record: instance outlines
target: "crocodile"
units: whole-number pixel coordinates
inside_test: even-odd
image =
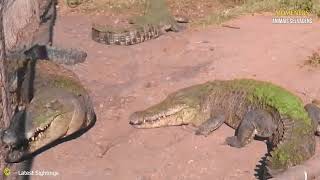
[[[8,162],[20,162],[53,143],[78,132],[91,127],[95,122],[96,117],[88,91],[81,85],[80,81],[73,72],[51,61],[39,60],[25,60],[17,59],[15,64],[11,61],[16,66],[13,66],[14,71],[20,71],[22,81],[12,87],[20,87],[17,91],[19,102],[22,102],[21,109],[16,110],[9,127],[2,132],[1,140],[7,147],[8,152],[5,161]]]
[[[283,88],[270,82],[248,79],[235,79],[233,80],[217,80],[196,85],[179,90],[169,95],[165,100],[142,111],[138,111],[131,114],[129,123],[136,128],[155,128],[169,126],[185,125],[189,124],[197,127],[195,134],[206,136],[218,128],[224,123],[236,130],[235,136],[226,138],[225,144],[239,148],[243,147],[252,141],[255,135],[256,136],[267,140],[268,151],[263,170],[265,177],[275,176],[283,172],[290,167],[300,164],[307,160],[315,154],[316,143],[314,133],[319,134],[320,110],[319,104],[315,102],[308,104],[304,107],[301,99]]]
[[[177,32],[182,30],[184,28],[176,23],[188,23],[188,18],[181,16],[177,16],[173,17],[168,10],[164,0],[149,0],[146,6],[146,11],[144,15],[135,17],[129,19],[129,24],[123,27],[118,27],[111,25],[106,25],[92,24],[92,39],[97,42],[109,45],[132,45],[144,42],[144,41],[154,39],[158,37],[168,31],[172,31]]]

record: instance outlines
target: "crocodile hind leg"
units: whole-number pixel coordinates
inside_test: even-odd
[[[231,137],[226,138],[226,143],[231,146],[234,147],[240,148],[251,142],[254,136],[258,133],[259,133],[259,135],[263,137],[267,137],[271,136],[275,128],[273,121],[272,115],[266,111],[258,109],[247,112],[245,116],[237,130],[236,135]]]
[[[218,128],[223,124],[225,120],[225,116],[223,115],[219,115],[212,118],[210,118],[206,121],[201,124],[198,128],[195,133],[197,135],[202,135],[207,136],[212,132]]]

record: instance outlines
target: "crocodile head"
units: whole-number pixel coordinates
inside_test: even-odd
[[[143,111],[138,111],[134,113],[129,117],[130,121],[129,123],[134,127],[139,128],[154,128],[158,127],[178,125],[189,124],[200,124],[196,122],[200,119],[198,115],[200,114],[200,105],[202,97],[206,92],[208,88],[206,84],[198,85],[183,89],[179,91],[173,93],[169,95],[166,99],[159,103]]]
[[[308,113],[310,118],[311,118],[315,125],[315,134],[319,136],[320,136],[320,100],[313,100],[312,103],[310,103],[306,105],[305,104],[305,108]]]
[[[36,151],[54,141],[60,137],[55,135],[60,133],[60,129],[57,128],[58,120],[59,115],[62,114],[59,102],[51,102],[43,107],[37,106],[26,107],[28,109],[15,113],[11,122],[9,128],[4,131],[2,137],[2,141],[7,147],[8,152],[7,153],[6,162],[19,162],[21,161]],[[64,127],[63,121],[62,126]],[[62,131],[67,132],[63,129]]]

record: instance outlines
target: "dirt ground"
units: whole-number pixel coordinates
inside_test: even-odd
[[[94,127],[77,139],[63,143],[42,153],[35,158],[33,170],[55,171],[59,173],[57,177],[45,176],[33,176],[32,180],[44,179],[79,180],[106,180],[173,180],[254,179],[254,168],[266,151],[266,145],[262,142],[256,141],[241,149],[233,148],[223,144],[225,138],[234,134],[234,130],[224,125],[207,138],[200,136],[195,136],[191,127],[174,127],[142,130],[132,128],[128,123],[128,116],[134,111],[143,109],[162,100],[170,93],[181,88],[215,79],[250,78],[272,81],[290,90],[307,102],[314,98],[320,98],[320,88],[317,84],[320,80],[320,69],[302,66],[307,57],[315,50],[320,49],[319,22],[315,22],[310,25],[275,25],[271,23],[272,16],[265,14],[263,15],[245,16],[225,23],[240,27],[240,29],[212,26],[205,29],[191,29],[178,33],[169,33],[157,39],[133,46],[126,47],[120,46],[109,46],[97,43],[91,40],[90,33],[91,22],[98,18],[103,19],[108,17],[98,17],[79,15],[65,15],[58,17],[55,28],[54,43],[66,47],[79,47],[88,52],[88,57],[85,63],[70,67],[80,77],[84,84],[91,92],[97,115],[97,121]]]

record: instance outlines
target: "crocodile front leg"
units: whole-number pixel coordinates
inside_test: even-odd
[[[212,132],[218,128],[223,124],[225,120],[225,116],[223,115],[219,115],[212,118],[210,118],[206,121],[201,124],[198,128],[195,133],[197,135],[202,135],[207,136]]]
[[[253,110],[246,113],[243,120],[237,130],[236,135],[236,136],[226,138],[226,143],[231,146],[234,147],[240,148],[245,146],[245,145],[250,143],[255,135],[257,134],[263,137],[270,137],[274,131],[276,127],[273,122],[273,119],[271,114],[266,111],[258,109],[257,110]]]

